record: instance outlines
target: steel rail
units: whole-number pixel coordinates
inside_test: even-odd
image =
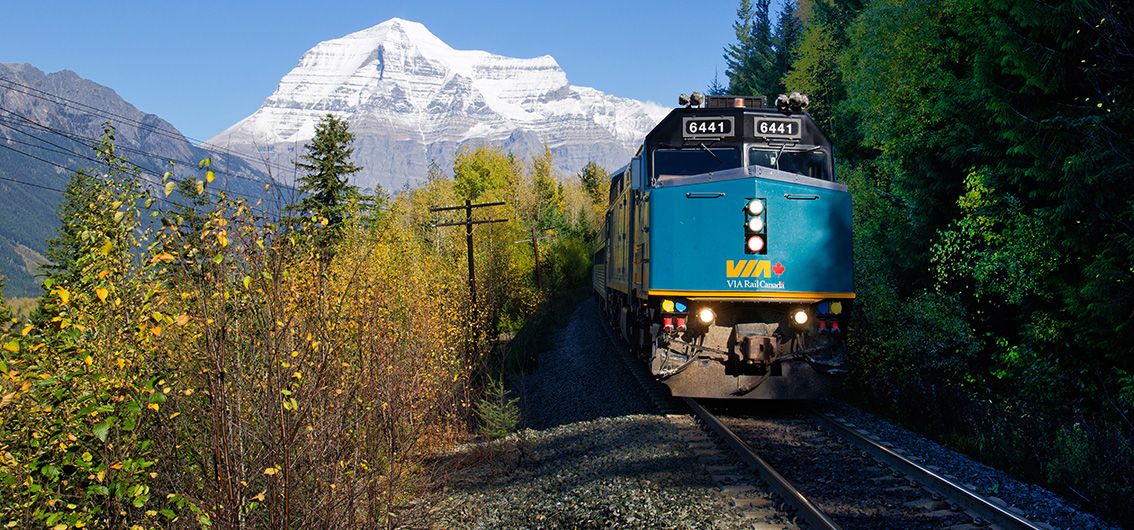
[[[865,435],[824,413],[814,414],[855,446],[913,479],[929,490],[946,498],[997,527],[1036,530],[1041,529],[1031,522],[997,505],[959,485],[913,462],[876,442]]]
[[[757,471],[769,486],[785,501],[796,509],[802,518],[814,528],[832,530],[841,529],[833,520],[799,492],[796,488],[756,453],[734,433],[692,398],[684,398],[685,402],[696,417],[700,420],[729,445],[745,462],[748,466]]]

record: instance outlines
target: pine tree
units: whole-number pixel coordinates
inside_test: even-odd
[[[707,95],[718,96],[728,95],[728,87],[722,84],[719,79],[719,76],[715,70],[714,77],[707,87],[706,92]]]
[[[315,126],[315,137],[305,146],[306,152],[295,166],[306,173],[299,180],[299,189],[304,195],[299,204],[293,207],[308,219],[313,219],[319,224],[325,224],[325,228],[316,239],[321,247],[337,242],[340,237],[343,223],[350,216],[357,213],[364,206],[365,198],[357,188],[349,183],[349,176],[362,170],[351,161],[354,136],[349,130],[349,123],[328,114]]]
[[[766,95],[775,89],[781,76],[777,74],[774,67],[773,38],[769,14],[770,0],[741,0],[737,13],[738,18],[733,27],[737,42],[726,47],[724,56],[727,67],[726,74],[729,80],[729,93],[737,95]]]
[[[803,26],[798,16],[796,3],[792,0],[786,0],[777,23],[774,40],[774,70],[776,77],[775,90],[767,93],[771,95],[785,93],[784,77],[790,70],[795,58],[795,50],[803,32]]]
[[[753,34],[754,53],[750,58],[751,64],[750,68],[754,91],[750,94],[757,95],[775,95],[775,89],[783,76],[775,70],[775,54],[773,48],[774,37],[770,17],[770,0],[756,0],[754,9]]]
[[[46,267],[49,279],[55,284],[80,284],[85,277],[84,272],[95,265],[113,274],[125,269],[133,248],[137,246],[135,231],[139,225],[136,203],[142,196],[137,168],[130,165],[116,153],[114,129],[107,123],[97,153],[105,168],[105,173],[81,169],[72,174],[59,207],[60,226],[56,237],[48,241],[47,256],[51,263]]]
[[[725,48],[726,75],[729,80],[729,91],[733,94],[745,94],[750,93],[751,86],[750,79],[750,56],[754,53],[753,35],[754,16],[751,0],[741,0],[740,5],[737,10],[737,19],[733,25],[736,41]]]
[[[591,160],[585,165],[578,175],[581,182],[591,199],[592,203],[596,204],[603,202],[602,197],[608,192],[609,180],[609,175],[606,170]]]
[[[87,169],[80,169],[71,175],[58,208],[58,215],[61,222],[55,238],[48,240],[48,247],[46,253],[49,263],[44,267],[50,277],[58,278],[72,275],[84,244],[84,234],[88,228],[88,205],[95,200],[97,180]]]

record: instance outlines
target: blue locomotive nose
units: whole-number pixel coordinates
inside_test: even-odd
[[[750,296],[812,298],[850,297],[853,289],[850,198],[844,187],[836,183],[794,176],[782,171],[760,168],[749,171],[749,178],[670,185],[663,181],[648,194],[650,216],[649,246],[649,290],[691,296]],[[760,217],[752,216],[747,205],[755,199],[762,199],[765,205]],[[748,245],[749,237],[764,237],[763,246],[759,252],[752,252]],[[753,236],[752,219],[759,220],[761,231]]]

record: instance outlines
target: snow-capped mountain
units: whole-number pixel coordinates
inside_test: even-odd
[[[656,104],[608,95],[591,88],[570,85],[565,72],[550,55],[523,60],[485,52],[452,49],[420,23],[394,18],[373,27],[320,43],[307,52],[256,112],[211,139],[209,143],[289,166],[314,133],[314,126],[327,112],[348,120],[356,138],[354,161],[366,169],[355,176],[355,183],[368,189],[379,183],[388,190],[423,182],[431,159],[446,168],[461,145],[496,144],[524,158],[542,151],[545,143],[551,148],[559,170],[572,173],[591,160],[610,168],[625,164],[645,135],[669,110]],[[295,175],[275,174],[276,178],[289,182]]]

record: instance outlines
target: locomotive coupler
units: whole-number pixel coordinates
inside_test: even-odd
[[[752,365],[769,365],[776,356],[776,349],[774,337],[764,336],[748,335],[743,337],[740,343],[741,358],[745,364]]]

